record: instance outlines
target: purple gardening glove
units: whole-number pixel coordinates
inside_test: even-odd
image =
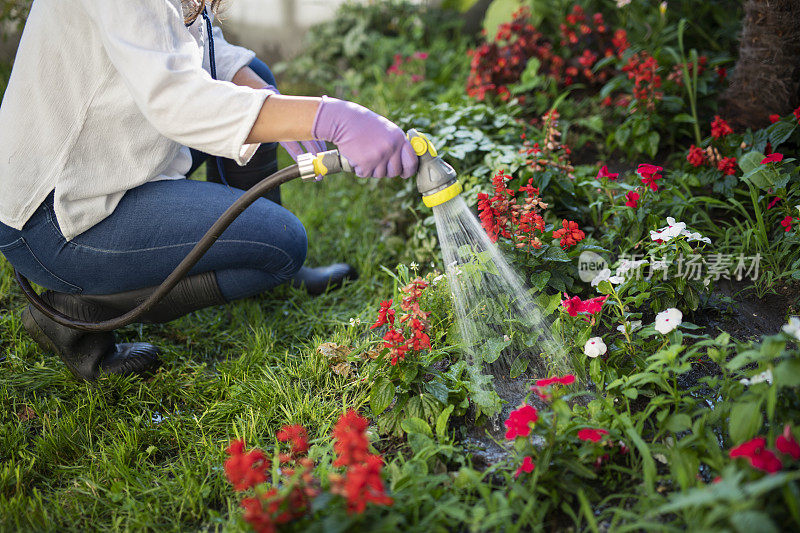
[[[317,140],[309,140],[300,142],[294,141],[287,141],[279,143],[289,154],[296,163],[299,156],[307,151],[314,154],[327,151],[327,147],[324,142]],[[275,86],[267,84],[263,89],[273,92],[276,94],[281,94]],[[321,179],[323,177],[318,175],[317,180]]]
[[[351,102],[323,96],[311,131],[315,138],[335,143],[340,152],[352,165],[357,176],[379,178],[401,176],[407,179],[416,173],[419,160],[404,133],[397,125],[387,119],[360,105]]]

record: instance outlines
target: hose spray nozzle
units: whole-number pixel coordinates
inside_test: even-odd
[[[435,148],[428,138],[412,128],[407,132],[407,136],[415,152],[420,159],[416,182],[418,190],[422,195],[424,204],[429,207],[434,207],[442,204],[459,195],[463,190],[454,169],[439,156]]]

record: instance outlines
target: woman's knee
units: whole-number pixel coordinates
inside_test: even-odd
[[[248,226],[248,230],[261,245],[263,255],[255,266],[260,269],[289,279],[299,270],[305,261],[307,252],[308,242],[306,231],[300,220],[292,213],[286,209],[266,199],[259,199],[246,212],[251,211],[247,219],[242,222]]]

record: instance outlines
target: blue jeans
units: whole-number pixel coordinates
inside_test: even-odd
[[[0,223],[0,251],[16,269],[32,281],[46,288],[61,292],[92,294],[111,294],[160,284],[187,254],[212,224],[244,192],[224,185],[188,180],[168,180],[148,183],[128,191],[110,216],[69,242],[64,238],[54,214],[52,193],[20,231]],[[302,266],[307,252],[307,237],[303,225],[290,211],[261,197],[246,210],[221,236],[190,273],[215,271],[222,294],[229,301],[258,294],[290,279]],[[203,154],[196,153],[194,169],[202,162]]]

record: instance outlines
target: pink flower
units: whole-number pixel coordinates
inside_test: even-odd
[[[776,449],[783,454],[791,456],[795,460],[800,459],[800,446],[794,438],[791,432],[790,424],[786,424],[783,433],[777,437],[775,445]]]
[[[575,382],[575,375],[569,374],[562,377],[555,376],[550,378],[538,380],[536,383],[536,387],[545,387],[554,384],[569,385]]]
[[[663,177],[659,172],[663,170],[662,167],[650,164],[640,164],[637,169],[637,173],[642,177],[641,181],[650,187],[654,191],[658,191],[658,185],[654,182]]]
[[[776,152],[766,156],[761,162],[761,164],[765,164],[782,161],[784,155]]]
[[[417,52],[412,55],[416,59],[424,60],[428,59],[429,55],[427,52]]]
[[[776,196],[772,201],[768,204],[767,209],[768,210],[775,206],[778,202],[782,200],[782,198]]]
[[[782,464],[772,451],[765,449],[766,441],[763,437],[757,437],[730,450],[729,455],[730,458],[742,457],[747,458],[753,467],[771,474],[778,472],[782,468]]]
[[[562,301],[562,305],[567,311],[569,315],[575,317],[579,313],[584,313],[594,314],[600,311],[605,300],[607,299],[608,295],[604,295],[589,300],[583,301],[577,296]]]
[[[538,419],[538,413],[535,407],[525,404],[516,410],[511,412],[505,423],[507,430],[505,437],[510,440],[520,436],[525,437],[530,435],[531,428],[530,424],[535,423]]]
[[[781,224],[785,229],[786,232],[790,232],[792,230],[792,226],[794,219],[792,216],[787,215],[781,222]]]
[[[601,429],[594,429],[587,428],[581,429],[578,433],[578,438],[583,441],[587,441],[598,442],[602,439],[603,435],[607,435],[608,431]]]
[[[629,191],[626,195],[626,200],[625,205],[629,207],[635,208],[638,206],[638,202],[640,195],[633,191]]]
[[[531,457],[527,456],[523,460],[522,465],[516,470],[515,478],[518,478],[523,472],[530,473],[534,470],[535,466],[533,462]]]
[[[597,176],[598,180],[604,177],[610,180],[615,180],[619,177],[619,173],[610,173],[606,165],[603,165],[600,169]]]

